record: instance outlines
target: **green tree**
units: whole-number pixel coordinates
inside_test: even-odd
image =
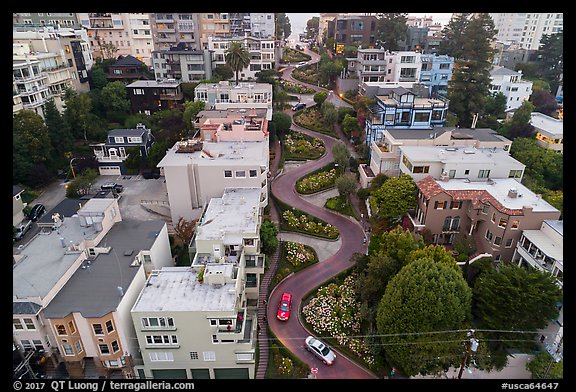
[[[162,110],[152,114],[153,122],[157,123],[159,130],[153,134],[155,135],[156,141],[166,141],[170,147],[177,141],[181,139],[186,133],[186,125],[183,119],[183,113],[181,110],[173,109],[171,110]]]
[[[65,103],[64,118],[72,130],[73,133],[76,138],[84,137],[84,140],[88,140],[88,134],[91,129],[91,117],[92,101],[90,97],[87,93],[78,93],[71,89],[67,89],[64,99]]]
[[[519,137],[532,137],[534,134],[534,127],[530,124],[531,120],[531,114],[534,110],[534,105],[529,101],[524,101],[521,106],[517,109],[509,122],[505,123],[508,130],[508,137],[513,140]]]
[[[50,99],[46,104],[44,108],[44,120],[48,130],[48,133],[52,147],[55,152],[54,157],[56,160],[61,162],[65,158],[64,154],[71,151],[73,147],[73,142],[74,140],[70,129],[67,123],[56,107],[54,100]]]
[[[426,247],[412,251],[406,258],[405,263],[408,264],[416,260],[423,258],[428,258],[433,260],[438,263],[443,263],[457,271],[460,271],[460,269],[456,263],[456,261],[449,250],[445,246],[439,245],[428,245]]]
[[[240,42],[232,42],[228,48],[225,53],[225,60],[227,65],[231,67],[235,74],[236,85],[238,85],[238,76],[240,71],[245,68],[249,66],[250,62],[250,55],[248,51],[244,48]]]
[[[377,27],[376,38],[380,41],[380,45],[388,50],[394,51],[399,49],[398,42],[406,39],[407,29],[407,13],[381,13],[377,15]]]
[[[42,118],[32,110],[23,110],[16,113],[13,117],[13,138],[13,179],[14,183],[22,183],[28,185],[27,177],[31,172],[35,164],[50,162],[52,150],[49,131]]]
[[[335,185],[337,189],[340,196],[346,198],[353,192],[355,191],[358,185],[357,181],[349,175],[343,175],[338,177],[335,181]]]
[[[496,32],[493,21],[488,14],[483,13],[469,21],[463,34],[464,39],[462,49],[461,59],[455,63],[455,68],[452,78],[448,83],[448,97],[450,101],[450,109],[458,118],[458,125],[462,127],[471,127],[473,118],[478,113],[482,116],[489,92],[491,81],[490,73],[493,50],[490,44]]]
[[[278,229],[275,223],[269,220],[265,220],[261,225],[260,229],[261,249],[264,254],[270,255],[277,249],[278,245],[278,239],[277,237],[278,233]]]
[[[377,214],[391,222],[399,221],[410,209],[416,207],[416,185],[413,179],[408,174],[403,174],[397,178],[390,178],[377,190],[371,194],[377,207]]]
[[[323,112],[323,122],[325,126],[326,127],[332,129],[333,125],[337,122],[338,117],[338,113],[336,109],[332,106],[333,107],[327,107]]]
[[[276,38],[280,40],[288,38],[291,34],[291,25],[289,17],[284,13],[276,13],[275,16],[276,21],[275,28],[275,32]]]
[[[473,290],[475,303],[474,309],[479,318],[480,325],[485,329],[515,331],[534,331],[534,334],[525,333],[495,332],[487,334],[496,342],[492,345],[496,350],[503,351],[512,348],[523,348],[528,349],[533,345],[522,341],[534,338],[537,330],[545,328],[547,324],[558,316],[557,303],[562,300],[562,290],[556,285],[554,277],[549,273],[531,268],[525,268],[512,264],[503,264],[497,269],[493,268],[484,270],[476,279]]]
[[[309,39],[315,39],[317,36],[319,32],[319,24],[320,18],[318,17],[311,17],[313,18],[307,20],[306,27],[306,38]]]
[[[537,56],[540,61],[540,72],[550,83],[551,91],[555,92],[559,85],[563,74],[563,32],[559,32],[559,33],[547,35],[543,35],[540,41],[540,45],[537,54]]]
[[[214,76],[221,80],[228,80],[234,77],[234,71],[231,65],[225,64],[221,64],[217,65],[213,72]]]
[[[328,96],[328,92],[326,91],[320,91],[316,93],[315,93],[313,97],[315,103],[320,107],[326,100]]]
[[[199,82],[183,82],[181,85],[182,90],[184,97],[185,100],[190,101],[194,101],[195,95],[195,91],[194,91]]]
[[[106,77],[106,74],[101,65],[95,64],[89,72],[88,71],[91,88],[101,89],[107,85],[108,81]]]
[[[357,131],[360,127],[359,122],[357,118],[347,113],[342,121],[342,129],[345,134],[349,137],[352,135],[352,132]]]
[[[331,150],[334,158],[334,162],[338,165],[338,170],[341,174],[345,172],[349,165],[350,152],[348,150],[345,144],[341,142],[338,142],[333,145],[332,150]]]
[[[147,166],[151,168],[156,168],[158,164],[166,154],[166,151],[172,146],[166,141],[159,141],[157,140],[151,147],[148,153],[147,158]]]
[[[125,150],[128,155],[128,157],[124,160],[124,164],[128,171],[128,173],[133,175],[138,174],[143,167],[144,162],[143,158],[140,154],[140,147],[130,147]]]
[[[263,70],[255,74],[257,83],[264,83],[275,84],[275,83],[277,79],[281,74],[281,73],[275,70],[272,69],[268,70]]]
[[[292,118],[287,114],[283,112],[278,111],[272,113],[272,119],[271,123],[273,124],[275,135],[280,141],[285,134],[290,128],[292,124]]]
[[[526,369],[531,372],[532,379],[563,379],[563,361],[561,360],[557,362],[553,359],[551,355],[546,351],[541,351],[530,361],[526,365]]]
[[[188,130],[193,130],[194,126],[193,124],[198,114],[201,111],[205,109],[205,101],[184,101],[184,107],[183,120],[185,125]]]
[[[454,57],[455,61],[461,60],[464,53],[464,43],[465,39],[464,34],[469,23],[470,15],[469,13],[461,13],[450,20],[448,24],[444,28],[441,33],[442,39],[438,48],[438,52],[450,56]]]
[[[130,101],[128,97],[128,93],[125,84],[121,81],[115,81],[108,84],[102,88],[101,94],[101,98],[105,108],[106,113],[112,112],[127,113],[130,108]]]
[[[443,331],[458,330],[469,325],[471,318],[471,305],[472,293],[461,273],[448,265],[436,262],[430,258],[420,258],[403,267],[390,281],[378,306],[377,315],[377,330],[383,344],[387,361],[401,369],[406,376],[434,374],[452,366],[458,366],[461,358],[463,333],[450,333],[434,334],[435,331]]]
[[[510,151],[511,156],[526,165],[524,176],[522,182],[533,191],[537,193],[543,193],[547,190],[563,190],[563,156],[554,151],[541,148],[534,138],[516,138],[513,142]]]
[[[534,111],[537,112],[542,113],[549,116],[554,117],[555,113],[558,108],[558,104],[555,99],[554,95],[553,95],[548,91],[540,89],[540,90],[533,91],[530,97],[530,101],[534,106]]]
[[[108,60],[111,59],[115,59],[116,57],[116,53],[117,53],[119,49],[113,44],[111,42],[107,43],[102,43],[102,41],[98,40],[98,44],[100,48],[103,58]]]

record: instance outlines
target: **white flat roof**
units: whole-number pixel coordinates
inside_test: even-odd
[[[176,153],[177,143],[168,150],[164,158],[158,163],[157,167],[178,166],[188,165],[194,163],[201,165],[211,166],[213,165],[217,166],[225,164],[233,165],[237,163],[245,165],[247,164],[267,166],[268,158],[267,150],[268,140],[262,141],[251,141],[241,142],[237,141],[223,142],[203,142],[203,150],[209,153],[210,156],[201,151],[189,153]]]
[[[550,237],[544,232],[540,230],[524,230],[523,235],[531,241],[535,245],[544,253],[548,256],[553,258],[559,261],[563,261],[563,242],[559,242],[554,239]]]
[[[156,274],[151,274],[148,281],[133,307],[132,312],[191,311],[233,311],[236,297],[234,282],[218,286],[197,282],[198,272],[189,267],[164,267]]]
[[[258,188],[225,188],[222,198],[212,198],[209,203],[203,218],[203,222],[198,228],[196,235],[196,240],[223,240],[226,238],[230,244],[237,242],[242,237],[242,233],[255,233],[257,228],[259,211],[260,197],[261,190]]]
[[[538,112],[532,112],[531,117],[530,124],[539,129],[555,135],[562,136],[563,134],[563,120],[554,118],[543,114]]]
[[[447,163],[503,163],[516,165],[526,167],[522,163],[512,157],[508,152],[500,149],[465,147],[424,146],[400,146],[399,148],[408,159],[413,162],[438,162],[443,161]]]
[[[534,212],[557,212],[558,210],[519,182],[512,178],[505,179],[495,179],[491,181],[491,184],[486,181],[473,181],[467,182],[466,179],[451,179],[448,181],[435,180],[438,185],[444,189],[453,191],[464,190],[484,190],[488,192],[506,208],[511,209],[516,209],[520,210],[525,206],[532,207]],[[508,196],[509,189],[516,189],[518,194],[515,198]]]

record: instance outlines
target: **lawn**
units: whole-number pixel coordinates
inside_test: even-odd
[[[346,215],[350,216],[356,219],[358,219],[357,215],[350,202],[348,197],[343,197],[339,195],[334,197],[327,199],[325,205],[326,208],[337,212]]]

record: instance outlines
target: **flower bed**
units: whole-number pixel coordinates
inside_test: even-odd
[[[293,122],[300,126],[317,132],[329,135],[334,137],[338,137],[332,126],[329,127],[329,128],[324,125],[323,117],[321,112],[316,106],[302,110],[293,116]]]
[[[296,182],[296,189],[298,193],[305,194],[309,194],[314,193],[328,189],[334,187],[335,181],[338,175],[336,169],[332,167],[332,169],[325,171],[321,171],[315,174],[310,175],[303,177]]]
[[[345,346],[361,358],[370,366],[375,364],[375,358],[364,341],[360,338],[350,336],[358,335],[361,331],[360,321],[357,315],[360,313],[360,302],[356,297],[354,289],[355,281],[355,275],[348,275],[342,284],[331,283],[325,286],[319,288],[316,294],[303,309],[303,313],[306,322],[310,324],[318,335],[326,335],[331,336],[336,340],[338,345]]]
[[[284,243],[286,255],[286,260],[290,262],[294,267],[298,267],[308,263],[312,263],[317,261],[317,257],[313,249],[303,244],[294,242],[286,241]]]
[[[285,91],[289,93],[308,94],[313,94],[316,92],[314,89],[285,80],[280,80],[280,85]]]
[[[285,160],[302,160],[317,159],[325,153],[325,147],[322,140],[297,132],[290,132],[286,134],[284,141]]]
[[[302,232],[302,233],[329,239],[335,239],[339,237],[339,232],[337,228],[331,225],[305,213],[299,211],[285,210],[282,214],[282,223],[284,223],[286,228],[291,231]]]

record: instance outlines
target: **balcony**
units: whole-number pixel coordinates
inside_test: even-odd
[[[183,93],[177,93],[175,94],[160,94],[160,99],[163,100],[182,100],[184,97]]]
[[[111,18],[111,13],[90,13],[88,14],[89,18]]]

